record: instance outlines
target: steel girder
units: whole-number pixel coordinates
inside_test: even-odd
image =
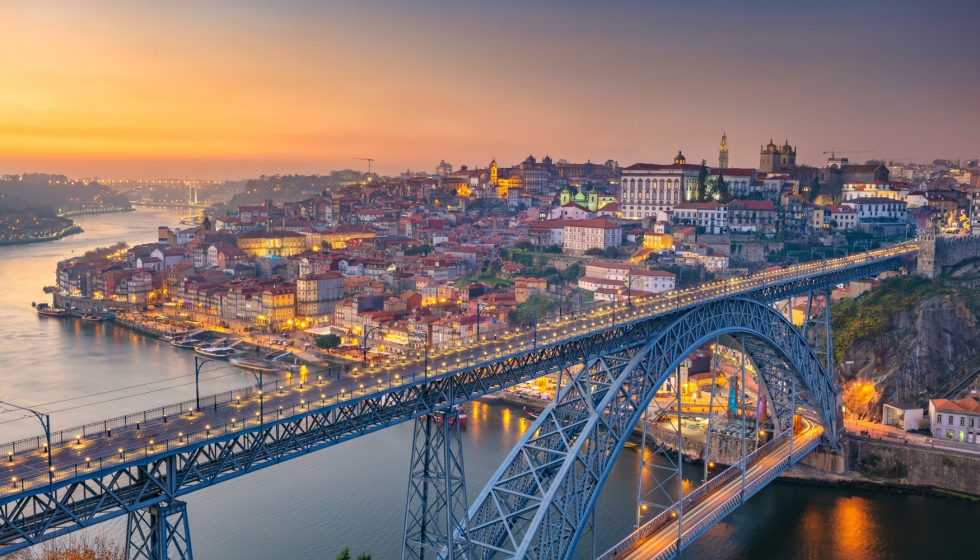
[[[78,475],[0,497],[0,554],[5,554],[46,539],[93,525],[283,461],[452,406],[534,378],[643,346],[658,326],[680,314],[707,304],[697,303],[658,315],[619,324],[602,331],[585,333],[572,339],[506,355],[491,363],[321,407],[313,407],[308,412],[180,447],[155,455],[97,470],[78,464]],[[901,257],[891,257],[849,266],[810,277],[777,282],[741,295],[768,303],[898,268]],[[452,401],[447,397],[450,384],[454,387]]]
[[[185,503],[181,501],[173,501],[164,505],[151,506],[130,513],[127,525],[127,560],[193,560],[189,527]]]
[[[642,348],[633,347],[594,360],[568,384],[528,430],[471,507],[469,525],[475,558],[554,560],[570,558],[600,491],[623,445],[660,386],[689,353],[720,334],[730,333],[761,340],[792,367],[801,385],[809,391],[822,425],[833,426],[834,384],[798,330],[767,304],[742,298],[711,302],[659,323],[650,322],[650,337]]]
[[[415,424],[403,539],[402,560],[434,560],[438,558],[448,560],[467,560],[470,556],[469,536],[465,523],[468,507],[461,438],[461,426],[458,409],[454,408],[449,411],[416,419]]]

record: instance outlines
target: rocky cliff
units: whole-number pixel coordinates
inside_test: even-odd
[[[977,297],[980,277],[944,277],[934,280],[910,276],[890,279],[856,301],[841,301],[833,308],[835,352],[839,382],[846,387],[856,382],[873,382],[877,392],[876,403],[868,409],[874,419],[880,416],[880,402],[903,402],[927,407],[929,398],[937,397],[954,386],[963,376],[972,372],[980,361],[980,334],[975,317],[979,307]]]

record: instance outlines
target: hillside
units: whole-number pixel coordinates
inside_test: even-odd
[[[978,295],[979,276],[943,277],[933,281],[916,275],[888,279],[872,291],[855,300],[841,301],[833,306],[833,330],[838,380],[845,388],[845,402],[849,391],[856,382],[873,382],[876,394],[867,410],[871,418],[880,416],[880,402],[904,402],[926,407],[930,398],[941,396],[955,386],[960,379],[980,366],[980,333],[974,317],[980,312],[980,299]]]

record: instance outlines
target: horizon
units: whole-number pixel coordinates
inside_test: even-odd
[[[424,3],[411,6],[380,0],[352,5],[291,2],[123,3],[97,0],[93,7],[62,1],[0,6],[0,16],[13,24],[0,42],[5,89],[0,92],[0,111],[9,116],[0,131],[0,174],[47,173],[112,180],[240,180],[261,175],[326,173],[341,169],[367,170],[358,157],[373,157],[372,170],[392,177],[409,170],[431,173],[442,159],[454,166],[485,167],[492,158],[508,166],[531,155],[575,162],[665,163],[682,151],[689,161],[716,165],[722,132],[728,135],[732,167],[757,167],[760,146],[787,141],[798,148],[799,162],[822,167],[826,151],[858,151],[850,159],[915,162],[977,158],[980,139],[980,82],[974,59],[980,40],[969,24],[980,14],[980,4],[950,1],[925,6],[914,2],[825,3],[820,6],[711,2],[665,8],[627,1],[598,7],[587,3]]]

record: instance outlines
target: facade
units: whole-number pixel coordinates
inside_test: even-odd
[[[775,231],[778,215],[776,208],[771,200],[733,200],[727,204],[728,211],[727,223],[730,230],[740,232],[762,232],[769,233]]]
[[[674,218],[677,222],[705,228],[706,233],[721,234],[728,226],[728,204],[719,202],[689,202],[678,205],[675,209]]]
[[[760,153],[760,159],[759,172],[766,173],[788,171],[796,166],[796,149],[789,145],[787,140],[783,146],[776,146],[771,139],[769,144],[761,148]]]
[[[920,425],[923,420],[923,412],[922,408],[916,406],[905,404],[886,404],[883,405],[882,422],[885,425],[896,427],[905,431],[916,430],[920,428]]]
[[[884,181],[872,181],[870,182],[849,182],[843,184],[842,193],[842,200],[846,202],[860,198],[887,198],[895,200],[904,200],[909,193],[909,189],[908,185],[904,183]]]
[[[618,246],[622,244],[622,227],[604,218],[569,221],[564,221],[564,249],[574,254],[583,254],[590,249],[605,249],[611,246]]]
[[[521,304],[527,301],[531,296],[538,295],[545,295],[547,292],[547,282],[544,278],[524,277],[518,277],[514,279],[515,296],[517,304]]]
[[[282,257],[288,257],[296,255],[306,250],[306,237],[300,233],[292,232],[250,232],[241,234],[237,237],[237,246],[251,258],[255,258],[270,255]]]
[[[935,399],[929,399],[929,415],[933,438],[976,444],[980,442],[977,436],[980,431],[980,404],[974,398],[964,398],[959,400]]]
[[[638,163],[622,169],[620,188],[620,210],[623,218],[639,219],[650,218],[659,221],[668,219],[668,213],[686,200],[685,193],[696,190],[700,165],[686,164],[686,160],[680,152],[671,165]]]
[[[905,222],[906,216],[906,202],[887,198],[858,198],[843,204],[852,207],[856,212],[858,223],[893,222]]]

